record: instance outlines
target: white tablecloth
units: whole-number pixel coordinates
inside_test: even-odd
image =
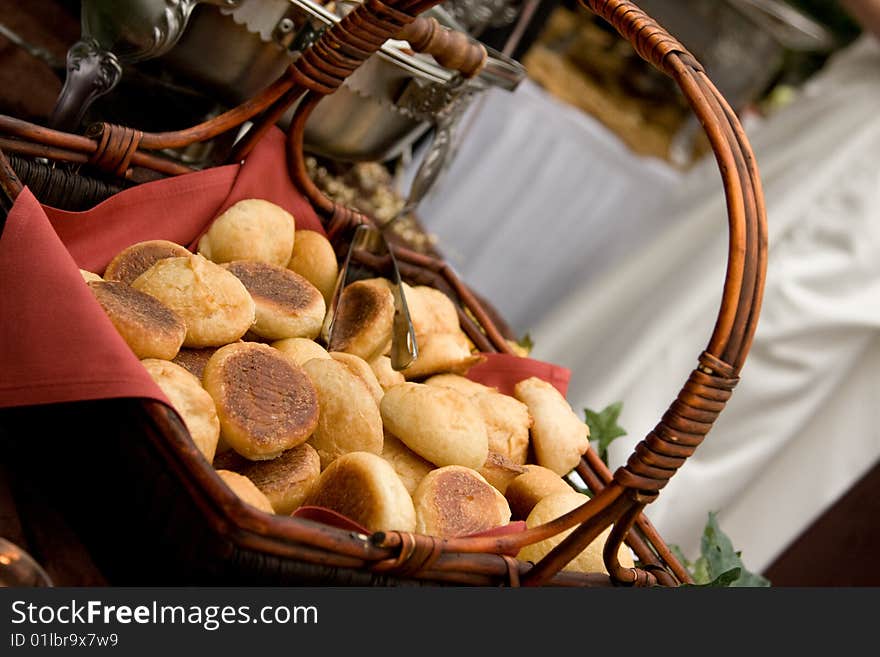
[[[444,184],[449,194],[437,193],[421,215],[466,280],[492,300],[519,330],[529,330],[537,343],[532,355],[573,369],[569,400],[576,409],[624,401],[621,423],[630,433],[611,446],[611,466],[620,465],[668,407],[708,340],[717,315],[726,264],[726,215],[717,166],[709,159],[681,178],[660,164],[635,157],[591,120],[559,107],[528,86],[521,94],[490,96]],[[880,48],[867,37],[837,56],[794,103],[750,131],[762,175],[770,225],[770,252],[765,299],[756,339],[734,396],[704,443],[647,510],[663,536],[695,557],[708,511],[714,511],[750,569],[759,572],[880,458],[880,149]]]
[[[632,244],[650,240],[662,226],[649,220],[653,209],[672,189],[680,174],[660,160],[638,157],[593,118],[559,102],[527,79],[513,92],[492,90],[461,123],[460,147],[448,170],[417,211],[426,228],[438,236],[440,247],[458,273],[495,306],[519,334],[532,330],[539,318],[552,310],[563,298],[627,256]]]

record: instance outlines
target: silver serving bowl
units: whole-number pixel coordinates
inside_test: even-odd
[[[314,153],[343,161],[386,161],[397,157],[430,128],[435,117],[470,102],[474,95],[492,87],[513,90],[527,74],[519,63],[491,49],[485,70],[472,80],[462,80],[456,73],[438,65],[431,57],[412,53],[405,42],[389,40],[333,94],[322,100],[309,119],[304,136],[305,148]],[[170,70],[187,78],[195,87],[212,90],[228,104],[241,103],[278,78],[306,46],[341,17],[310,0],[242,0],[233,8],[205,4],[196,7],[178,43],[161,58]],[[293,108],[279,122],[285,128],[293,113]],[[435,15],[443,22],[442,10]]]

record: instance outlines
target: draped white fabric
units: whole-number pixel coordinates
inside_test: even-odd
[[[485,295],[519,334],[530,330],[539,318],[600,273],[626,256],[633,243],[650,240],[661,225],[644,219],[676,183],[680,175],[662,161],[637,157],[595,120],[560,102],[526,79],[515,92],[491,90],[463,121],[460,130],[460,147],[450,166],[417,213],[428,230],[438,235],[440,247],[455,270],[479,292]]]
[[[533,88],[521,94],[492,94],[473,125],[449,175],[421,215],[466,279],[497,305],[518,330],[530,330],[536,345],[532,355],[573,369],[569,400],[575,409],[599,409],[619,399],[625,404],[619,423],[630,432],[611,446],[611,467],[622,465],[634,446],[659,420],[706,346],[717,316],[727,259],[726,212],[717,165],[709,159],[682,177],[654,162],[635,158],[588,119],[558,107]],[[880,151],[880,46],[868,36],[838,54],[789,106],[749,130],[761,172],[768,209],[770,252],[765,297],[758,331],[738,388],[705,442],[646,511],[665,538],[695,557],[708,512],[714,510],[750,569],[759,572],[880,458]]]

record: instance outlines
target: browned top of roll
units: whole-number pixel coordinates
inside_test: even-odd
[[[201,381],[204,372],[205,366],[212,355],[217,351],[217,347],[195,348],[187,348],[185,347],[180,349],[178,353],[172,360],[177,364],[183,367],[198,378]],[[232,468],[224,468],[232,470]]]
[[[304,277],[288,269],[262,262],[240,260],[221,265],[239,279],[257,303],[263,300],[270,302],[282,312],[294,314],[324,300],[319,291]]]
[[[434,534],[442,536],[460,536],[478,532],[492,527],[494,523],[486,521],[497,516],[496,509],[498,505],[497,497],[491,486],[465,471],[458,469],[436,471],[432,477],[432,487],[430,496],[434,526]]]
[[[104,279],[131,283],[157,261],[166,258],[192,255],[187,249],[173,242],[165,240],[152,240],[138,243],[126,248],[114,257],[108,265],[104,273]]]
[[[117,281],[92,281],[87,283],[97,300],[114,323],[122,320],[128,325],[139,327],[155,336],[166,336],[171,340],[179,340],[181,331],[185,332],[185,324],[179,315],[156,298],[138,290],[125,283]]]
[[[309,444],[302,444],[285,451],[274,459],[262,461],[252,461],[243,457],[232,450],[228,450],[216,456],[213,464],[215,468],[234,471],[247,477],[262,491],[267,495],[290,488],[291,483],[303,479],[303,475],[317,474],[320,468],[317,452]]]
[[[221,422],[225,418],[244,430],[255,443],[269,445],[280,439],[290,439],[296,436],[306,437],[312,433],[317,423],[319,406],[316,391],[307,374],[277,351],[266,345],[242,342],[224,346],[208,361],[211,368],[215,358],[222,356],[221,372],[222,382],[215,401],[221,414]]]
[[[388,289],[371,284],[367,281],[357,281],[344,288],[339,299],[338,312],[334,320],[333,339],[333,350],[340,351],[345,351],[352,340],[368,327],[381,322],[386,313],[389,306],[393,307],[393,299],[389,300]]]

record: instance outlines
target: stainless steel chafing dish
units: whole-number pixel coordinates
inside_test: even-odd
[[[105,56],[117,56],[122,65],[154,58],[178,81],[216,96],[226,107],[242,102],[278,78],[303,49],[342,16],[311,0],[137,0],[82,0],[83,38],[97,44]],[[476,77],[468,80],[436,63],[430,56],[413,53],[405,41],[389,40],[333,94],[322,101],[309,119],[305,136],[306,148],[316,154],[347,161],[386,161],[398,156],[431,127],[439,115],[459,114],[475,95],[492,87],[513,90],[526,75],[520,63],[490,49],[485,69]],[[443,25],[455,27],[454,21],[440,8],[431,12]],[[139,23],[132,23],[129,4],[138,8]],[[337,3],[341,15],[354,4]],[[292,111],[280,120],[286,126]]]

